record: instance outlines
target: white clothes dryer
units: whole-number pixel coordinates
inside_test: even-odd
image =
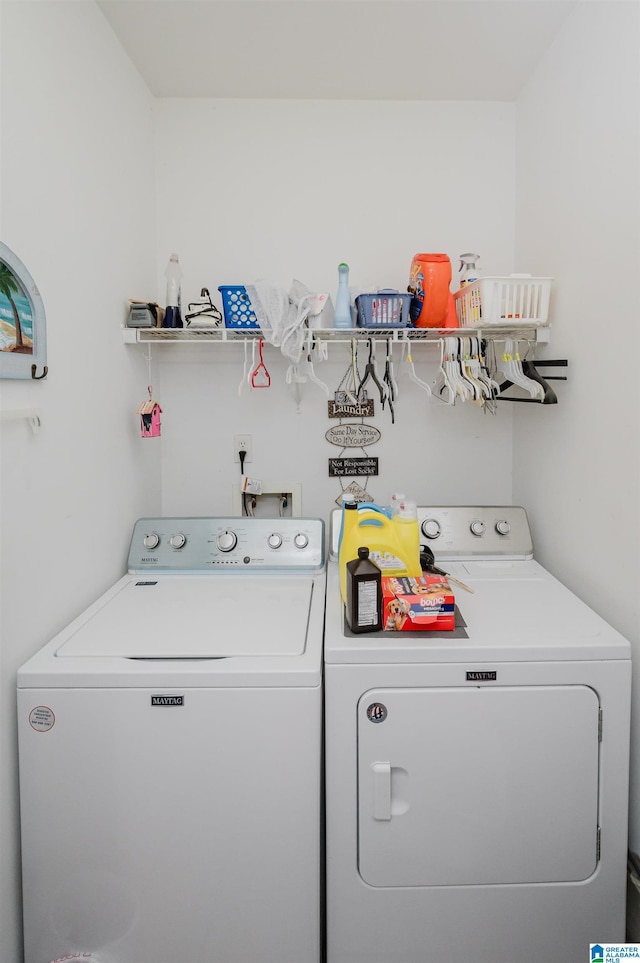
[[[457,507],[419,508],[422,537],[436,555],[436,563],[474,589],[473,595],[455,587],[457,618],[454,632],[351,634],[344,620],[336,558],[339,513],[334,513],[325,632],[327,963],[584,963],[591,942],[624,942],[631,660],[629,643],[534,560],[526,513],[520,507]]]
[[[148,518],[135,523],[126,575],[18,671],[18,705],[25,946],[25,963],[85,959],[93,963],[318,963],[321,951],[321,787],[322,649],[326,576],[323,521],[310,519]]]

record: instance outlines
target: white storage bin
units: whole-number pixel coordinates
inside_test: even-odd
[[[528,275],[512,275],[508,277],[483,277],[466,285],[454,294],[458,324],[464,328],[497,325],[515,327],[519,326],[534,327],[547,325],[551,283],[552,278],[535,278]]]

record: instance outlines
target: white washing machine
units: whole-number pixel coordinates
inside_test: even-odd
[[[454,586],[457,610],[456,631],[442,634],[381,632],[374,635],[352,635],[344,622],[336,560],[329,561],[325,634],[327,905],[327,963],[585,963],[591,942],[622,942],[625,938],[625,909],[631,661],[629,642],[534,561],[529,526],[522,508],[458,507],[419,508],[423,542],[430,544],[439,565],[474,589],[473,595]],[[332,555],[336,555],[338,526],[333,524]]]
[[[321,955],[321,789],[322,649],[326,576],[323,521],[310,519],[148,518],[135,523],[126,575],[21,668],[17,676],[24,909],[25,963],[81,959],[95,963],[316,963]]]

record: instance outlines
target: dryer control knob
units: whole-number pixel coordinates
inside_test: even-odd
[[[269,547],[273,549],[277,549],[281,547],[282,543],[282,537],[279,533],[275,533],[270,534],[267,539]]]
[[[485,531],[485,523],[481,520],[477,519],[472,521],[470,525],[470,530],[473,535],[479,537],[483,535]]]
[[[308,536],[303,533],[297,533],[294,538],[294,544],[298,549],[302,549],[306,548],[309,542]]]
[[[171,536],[169,541],[172,548],[179,550],[179,549],[183,548],[186,543],[187,539],[183,533],[176,533]]]
[[[233,531],[227,530],[217,536],[217,546],[220,551],[225,552],[231,551],[237,545],[237,536]]]
[[[145,549],[155,549],[159,545],[160,539],[159,535],[156,533],[149,533],[144,536],[143,542]]]
[[[424,535],[430,539],[435,539],[439,537],[441,533],[441,527],[439,522],[435,518],[430,518],[423,521],[421,528]]]
[[[509,534],[511,530],[511,526],[509,522],[505,519],[496,522],[495,528],[498,534],[505,536]]]

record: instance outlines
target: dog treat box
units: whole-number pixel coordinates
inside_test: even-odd
[[[418,577],[396,577],[382,577],[383,610],[383,628],[387,631],[449,631],[455,628],[454,596],[445,577],[428,573]]]

